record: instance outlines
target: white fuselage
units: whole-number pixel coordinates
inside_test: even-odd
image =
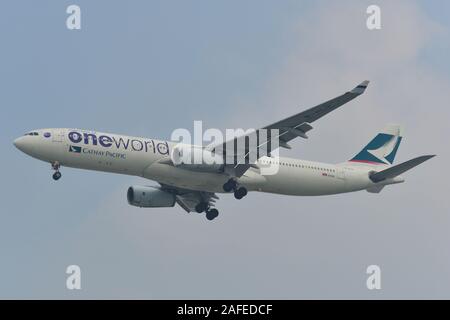
[[[151,139],[118,135],[75,129],[43,129],[33,131],[36,135],[26,135],[17,139],[14,143],[19,149],[33,157],[50,163],[58,162],[61,166],[139,176],[164,184],[180,188],[211,192],[224,192],[222,186],[230,178],[226,173],[192,171],[186,168],[167,164],[164,159],[170,158],[170,152],[176,143]],[[264,175],[260,174],[260,169],[250,168],[238,181],[239,185],[245,186],[249,191],[257,191],[291,195],[302,195],[306,196],[334,194],[369,189],[376,186],[402,182],[401,178],[390,179],[376,184],[369,179],[369,172],[383,170],[388,166],[381,165],[375,166],[362,164],[344,163],[336,165],[281,157],[277,158],[261,157],[257,163],[258,167],[270,165],[275,165],[279,167],[275,174]]]

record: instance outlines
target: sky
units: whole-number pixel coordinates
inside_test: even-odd
[[[348,299],[385,299],[450,298],[450,213],[448,159],[450,80],[450,18],[450,1],[405,1],[264,1],[22,1],[2,2],[0,25],[2,48],[0,55],[2,178],[0,186],[0,298],[63,299],[97,298],[154,299]],[[143,209],[128,206],[126,199],[127,186],[156,184],[142,178],[62,168],[63,179],[53,182],[49,164],[30,158],[13,147],[12,140],[33,128],[71,127],[168,140],[174,128],[192,128],[194,120],[202,120],[205,128],[253,128],[267,125],[343,93],[367,78],[371,82],[365,94],[315,123],[308,140],[292,141],[293,150],[282,150],[280,155],[337,164],[353,157],[386,123],[401,123],[407,129],[395,161],[401,162],[426,153],[438,156],[404,175],[406,183],[387,187],[379,194],[362,192],[323,197],[297,197],[252,193],[239,202],[230,195],[219,195],[220,218],[210,222],[197,213],[186,214],[181,208]],[[73,3],[81,7],[81,30],[66,29],[66,7]],[[366,8],[373,3],[381,7],[381,30],[366,29]],[[80,265],[82,290],[66,290],[66,267]],[[380,265],[382,290],[366,289],[366,267]]]

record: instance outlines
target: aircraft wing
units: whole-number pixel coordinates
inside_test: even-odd
[[[269,125],[261,129],[278,129],[278,135],[274,136],[270,136],[261,144],[258,139],[256,151],[245,146],[245,150],[239,150],[235,147],[236,158],[240,153],[245,155],[244,158],[248,161],[250,153],[255,152],[257,160],[264,155],[270,154],[274,150],[279,147],[283,147],[288,149],[292,148],[286,143],[297,137],[307,138],[306,132],[312,129],[311,123],[331,112],[362,94],[368,86],[369,81],[364,81],[351,90],[339,96],[318,105],[282,120]],[[221,145],[212,146],[208,146],[207,149],[217,152],[225,153],[227,143],[229,144],[233,142],[237,145],[244,145],[249,139],[249,134],[255,134],[255,132],[240,136],[231,140],[227,141]],[[231,171],[236,176],[241,176],[252,164],[242,161],[235,161]],[[274,139],[278,139],[278,143],[271,143]],[[239,144],[238,139],[245,140]],[[261,152],[263,148],[265,152]],[[259,128],[256,133],[260,130]]]
[[[177,204],[181,206],[186,212],[195,212],[195,206],[201,202],[205,202],[211,207],[215,207],[215,201],[219,199],[215,193],[198,191],[194,190],[179,188],[163,184],[161,184],[161,189],[168,192],[174,193],[176,197]]]
[[[299,136],[307,139],[306,132],[313,128],[309,124],[317,120],[357,97],[363,93],[369,84],[369,81],[363,81],[363,82],[350,91],[330,100],[292,116],[265,127],[263,129],[276,129],[280,130],[280,141],[287,142]],[[282,143],[279,144],[283,147]]]

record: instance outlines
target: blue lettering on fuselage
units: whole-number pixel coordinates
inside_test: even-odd
[[[94,133],[82,133],[75,131],[71,131],[68,135],[69,140],[73,143],[83,143],[86,145],[90,145],[90,144],[95,146],[99,145],[105,148],[109,148],[114,147],[117,149],[121,149],[134,151],[141,152],[151,152],[155,153],[157,152],[162,155],[169,155],[169,146],[167,142],[159,142],[155,143],[155,141],[151,139],[150,140],[132,139],[119,137],[119,139],[113,136],[103,135],[98,136]]]
[[[99,142],[101,146],[106,147],[111,147],[112,143],[113,140],[110,137],[102,135],[102,136],[99,137]]]
[[[126,159],[126,154],[122,153],[106,151],[89,149],[90,148],[83,148],[82,150],[83,154],[85,154],[97,156],[114,158],[121,159]]]

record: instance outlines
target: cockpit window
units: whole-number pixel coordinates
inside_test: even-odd
[[[26,136],[28,135],[29,136],[38,136],[39,135],[38,132],[30,132],[25,134],[23,135]]]

